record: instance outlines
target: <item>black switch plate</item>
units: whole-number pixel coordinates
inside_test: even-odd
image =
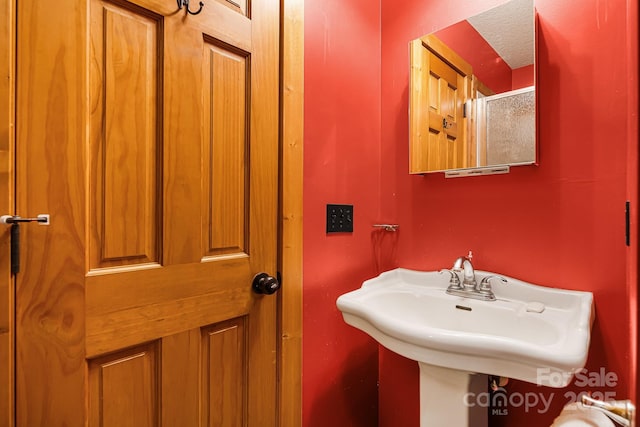
[[[327,204],[326,225],[326,233],[336,233],[353,232],[353,205],[349,205]]]

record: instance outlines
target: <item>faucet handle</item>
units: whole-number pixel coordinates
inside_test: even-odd
[[[483,278],[480,283],[478,289],[481,292],[491,292],[491,285],[490,280],[493,279],[498,279],[505,284],[508,283],[507,279],[501,276],[497,275],[490,275]]]
[[[460,280],[458,276],[452,268],[452,270],[446,269],[444,269],[439,272],[441,274],[445,272],[449,272],[451,276],[449,282],[448,290],[459,290],[463,289],[461,285]]]
[[[478,293],[484,296],[486,300],[494,301],[496,299],[495,295],[492,290],[490,280],[493,279],[498,279],[504,283],[507,283],[507,281],[504,277],[496,275],[491,275],[483,278],[479,284],[476,289]]]

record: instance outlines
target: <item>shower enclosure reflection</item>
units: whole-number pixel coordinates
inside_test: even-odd
[[[470,166],[480,167],[485,166],[530,164],[536,161],[535,134],[535,87],[528,87],[523,89],[511,91],[491,96],[481,96],[476,99],[477,127],[476,133],[478,137],[476,158],[478,163]]]

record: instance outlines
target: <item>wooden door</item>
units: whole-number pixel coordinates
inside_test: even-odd
[[[17,170],[16,213],[23,216],[50,213],[51,226],[23,225],[21,271],[16,280],[16,418],[18,426],[260,426],[273,426],[276,421],[276,298],[252,293],[251,282],[258,272],[276,275],[278,178],[279,8],[278,0],[205,0],[200,14],[190,15],[173,0],[61,0],[22,2],[17,13],[16,166]],[[196,12],[200,6],[193,0],[189,8]]]
[[[468,167],[469,161],[469,150],[463,111],[465,101],[471,98],[471,81],[472,67],[434,36],[427,36],[411,42],[410,117],[410,173],[421,173]]]
[[[428,127],[427,150],[427,170],[443,170],[466,167],[465,155],[467,151],[462,133],[463,129],[462,122],[462,108],[464,101],[464,78],[450,66],[429,50],[426,54],[429,67],[429,71],[427,79],[428,93]]]

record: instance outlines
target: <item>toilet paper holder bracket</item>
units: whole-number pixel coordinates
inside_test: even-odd
[[[598,410],[606,415],[613,421],[625,427],[635,427],[635,406],[630,400],[618,401],[602,401],[594,399],[587,395],[582,395],[581,400],[582,405],[585,407]]]

